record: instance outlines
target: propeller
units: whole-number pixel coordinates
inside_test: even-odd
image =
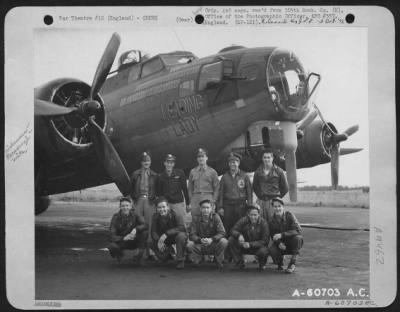
[[[72,112],[77,110],[77,108],[73,107],[72,108],[63,106],[56,105],[50,102],[38,99],[35,99],[34,104],[34,114],[37,115],[48,116],[63,115],[68,114]]]
[[[100,126],[95,122],[93,117],[90,117],[88,121],[88,131],[94,142],[94,146],[97,154],[104,167],[112,180],[114,181],[118,188],[124,196],[128,195],[130,191],[130,179],[121,160],[119,156],[108,137],[102,130]]]
[[[341,148],[340,151],[340,155],[345,155],[355,153],[360,151],[364,149],[362,148]]]
[[[120,43],[120,36],[114,32],[106,47],[100,60],[95,73],[90,91],[89,98],[76,105],[72,108],[61,106],[48,102],[36,99],[35,102],[35,114],[42,115],[59,115],[68,114],[75,111],[80,115],[87,120],[89,133],[93,141],[96,153],[109,176],[117,186],[123,195],[128,195],[130,188],[130,180],[125,168],[118,154],[107,136],[96,122],[93,115],[101,108],[101,104],[97,101],[94,98],[100,90],[105,81],[115,59]]]
[[[109,73],[115,58],[121,41],[120,37],[117,33],[113,33],[111,38],[104,51],[96,70],[93,80],[91,90],[90,89],[89,101],[93,101],[93,97],[99,92]]]
[[[303,119],[296,124],[297,129],[298,131],[302,131],[318,116],[318,112],[316,109],[312,109]],[[314,106],[316,105],[314,104],[313,104]]]
[[[331,181],[333,189],[336,190],[338,186],[339,159],[340,154],[340,143],[347,140],[349,136],[353,135],[355,133],[359,130],[359,126],[357,125],[352,126],[346,130],[342,133],[337,133],[337,131],[331,128],[328,124],[323,117],[321,112],[318,107],[314,104],[315,109],[325,126],[329,133],[325,136],[324,140],[329,149],[330,154],[331,158]]]

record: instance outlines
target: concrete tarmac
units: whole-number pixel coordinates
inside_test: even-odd
[[[176,270],[173,261],[163,265],[148,261],[144,267],[137,267],[132,262],[133,251],[127,251],[121,263],[111,258],[105,248],[108,243],[108,227],[112,214],[118,211],[118,203],[95,202],[54,202],[46,212],[36,217],[35,236],[36,249],[35,260],[36,277],[35,298],[39,300],[155,300],[160,299],[193,300],[217,299],[228,300],[305,299],[358,299],[348,297],[349,289],[366,295],[363,299],[368,300],[369,284],[369,231],[369,210],[357,208],[309,207],[294,206],[285,208],[295,213],[303,228],[304,245],[294,273],[286,274],[276,270],[276,265],[269,264],[264,272],[257,271],[258,265],[253,263],[251,256],[244,271],[229,265],[219,271],[213,263],[206,263],[198,267],[188,262],[183,270]],[[326,289],[323,295],[316,290]]]

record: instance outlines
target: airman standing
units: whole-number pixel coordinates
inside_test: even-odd
[[[176,157],[171,154],[167,154],[164,161],[165,171],[158,176],[156,180],[156,197],[162,196],[167,198],[170,208],[174,211],[184,219],[185,219],[185,213],[189,211],[189,197],[187,185],[186,177],[183,171],[174,167],[175,165]]]
[[[272,149],[268,148],[263,151],[262,156],[262,163],[260,167],[256,170],[254,174],[253,185],[253,189],[258,199],[258,203],[261,209],[261,215],[264,219],[269,221],[274,213],[273,209],[271,205],[271,199],[275,197],[283,197],[288,191],[288,185],[286,177],[284,171],[273,163],[274,158]]]
[[[219,183],[218,176],[217,172],[212,168],[207,165],[207,151],[203,148],[199,148],[197,152],[197,156],[198,166],[194,168],[190,171],[188,185],[188,189],[189,193],[192,218],[198,218],[200,215],[200,202],[206,199],[210,200],[213,206],[213,211],[215,211],[215,204],[218,198]]]
[[[232,228],[237,221],[246,215],[246,204],[252,204],[253,198],[253,193],[250,180],[246,173],[240,170],[239,168],[241,157],[238,153],[231,153],[228,158],[229,166],[229,170],[222,176],[219,187],[218,213],[222,216],[225,229],[228,234],[229,235]]]
[[[155,211],[155,207],[154,203],[155,199],[155,183],[157,175],[150,167],[151,165],[151,156],[149,152],[143,152],[141,155],[141,168],[133,172],[131,179],[131,196],[134,201],[137,213],[142,216],[143,216],[146,222],[150,227],[149,231],[151,231],[151,218]],[[152,258],[149,248],[147,246],[146,251],[148,258]],[[148,244],[150,241],[150,234],[148,238]]]

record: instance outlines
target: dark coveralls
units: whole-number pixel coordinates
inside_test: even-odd
[[[268,254],[269,230],[268,224],[264,219],[260,217],[255,224],[251,224],[250,218],[247,216],[240,219],[234,226],[231,231],[231,236],[229,239],[229,244],[230,248],[233,258],[236,263],[244,263],[243,254],[250,254],[255,255],[258,257],[260,265],[264,265],[266,262]],[[246,249],[240,246],[238,239],[242,234],[246,242],[249,242],[250,248]]]
[[[283,265],[283,255],[287,254],[294,255],[298,254],[303,245],[303,238],[301,234],[301,227],[293,213],[288,211],[284,211],[282,218],[274,214],[269,224],[270,228],[271,238],[278,233],[282,233],[282,237],[279,241],[274,241],[270,248],[270,253],[274,261],[279,265]],[[278,248],[280,241],[286,246],[286,250],[282,250]],[[291,263],[295,264],[294,259]]]
[[[224,210],[223,221],[226,232],[229,234],[232,228],[238,220],[246,215],[246,204],[251,204],[252,202],[253,193],[249,177],[244,172],[240,171],[233,177],[229,171],[224,174],[221,179],[219,189],[218,209],[223,208]]]
[[[223,224],[218,214],[212,212],[208,220],[204,220],[202,216],[192,221],[190,232],[190,239],[193,243],[187,246],[188,250],[192,253],[192,258],[195,263],[199,263],[201,260],[203,255],[215,255],[217,263],[222,264],[224,257],[224,252],[228,245],[227,239],[225,238],[226,234]],[[205,246],[201,244],[201,238],[212,238],[213,242],[209,246]]]
[[[127,216],[122,215],[121,212],[115,213],[111,219],[110,230],[110,243],[109,247],[110,253],[112,257],[122,257],[123,253],[123,249],[135,249],[137,248],[143,252],[148,234],[148,224],[146,224],[144,219],[141,215],[137,215],[132,209]],[[123,240],[124,237],[131,232],[136,227],[136,238],[133,240]]]
[[[177,252],[176,259],[178,261],[184,261],[184,251],[187,239],[183,218],[175,213],[173,210],[169,210],[168,214],[164,217],[159,214],[158,212],[154,214],[152,219],[151,234],[152,240],[149,247],[153,250],[157,257],[161,260],[166,260],[170,254],[171,248],[173,244],[176,244],[176,248]],[[157,244],[160,238],[164,234],[168,235],[164,243],[168,248],[162,252],[158,249]]]

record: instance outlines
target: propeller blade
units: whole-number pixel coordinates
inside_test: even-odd
[[[331,155],[331,181],[333,189],[336,190],[338,186],[338,179],[339,163],[339,159],[340,151],[339,144],[333,144],[330,151]]]
[[[333,137],[333,143],[336,144],[347,140],[349,136],[350,136],[359,130],[359,126],[358,125],[354,125],[342,133],[338,134],[334,134]]]
[[[297,130],[304,130],[310,123],[314,121],[314,120],[318,115],[318,111],[314,109],[308,113],[303,119],[296,124],[297,128]]]
[[[287,177],[289,186],[289,191],[290,201],[295,202],[297,201],[297,181],[296,162],[296,158],[295,151],[289,151],[285,158],[285,168],[287,173]]]
[[[113,33],[113,34],[107,46],[106,47],[104,52],[97,67],[96,72],[93,79],[92,86],[90,91],[90,95],[89,100],[93,100],[94,95],[96,95],[100,90],[111,68],[117,53],[120,43],[120,37],[117,33]]]
[[[351,127],[344,131],[344,132],[348,137],[352,135],[359,130],[359,125],[355,125]]]
[[[93,140],[96,151],[97,154],[106,171],[117,186],[120,191],[124,196],[129,195],[130,191],[130,179],[124,166],[119,156],[108,137],[102,130],[99,125],[95,122],[93,118],[88,118],[88,130],[90,135]]]
[[[345,155],[355,153],[360,151],[364,149],[362,148],[340,148],[340,155]]]
[[[34,102],[34,114],[37,115],[47,116],[58,115],[63,115],[68,114],[76,110],[76,108],[71,108],[58,105],[55,104],[50,102],[41,100],[39,99],[35,99]]]

